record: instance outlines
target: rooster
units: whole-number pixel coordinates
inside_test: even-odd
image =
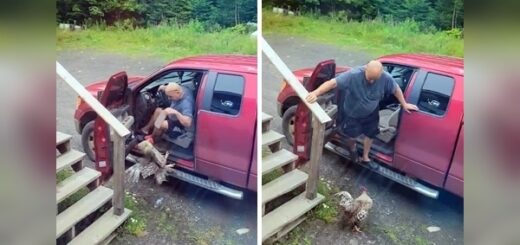
[[[350,227],[356,232],[361,232],[360,228],[359,228],[368,215],[369,211],[373,205],[373,200],[368,196],[366,187],[361,187],[361,195],[355,199],[352,198],[351,194],[346,191],[344,191],[334,194],[341,197],[339,205],[343,208],[343,213],[344,217],[345,227]]]

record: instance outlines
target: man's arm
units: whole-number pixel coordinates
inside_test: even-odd
[[[396,87],[394,93],[394,95],[401,105],[402,109],[409,113],[412,111],[414,111],[418,110],[418,107],[416,105],[410,104],[406,102],[403,94],[402,91],[399,86],[395,85]]]
[[[337,87],[337,82],[335,78],[325,82],[322,84],[315,90],[309,93],[306,99],[307,102],[312,103],[316,101],[318,97],[319,96]]]
[[[178,111],[174,109],[169,107],[170,108],[166,108],[165,110],[168,115],[172,115],[175,116],[184,127],[190,127],[192,123],[192,118],[189,116],[184,115]]]

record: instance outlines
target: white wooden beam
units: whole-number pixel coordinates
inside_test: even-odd
[[[325,111],[321,107],[317,102],[310,104],[305,99],[309,93],[299,81],[293,73],[270,46],[263,37],[259,37],[261,41],[262,47],[263,52],[274,66],[277,68],[287,82],[296,93],[299,97],[311,111],[321,124],[323,124],[331,121],[331,119]]]
[[[130,134],[130,131],[111,113],[94,97],[63,67],[59,62],[56,62],[56,71],[59,76],[82,98],[106,123],[110,125],[119,136],[124,137]]]

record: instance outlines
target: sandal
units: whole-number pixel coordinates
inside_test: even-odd
[[[372,160],[366,161],[361,159],[360,158],[359,163],[365,166],[369,166],[368,167],[373,170],[377,170],[379,167],[379,165],[373,161]]]

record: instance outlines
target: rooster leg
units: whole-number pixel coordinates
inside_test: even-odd
[[[353,228],[353,232],[357,233],[362,232],[358,226],[356,225],[354,225]]]

